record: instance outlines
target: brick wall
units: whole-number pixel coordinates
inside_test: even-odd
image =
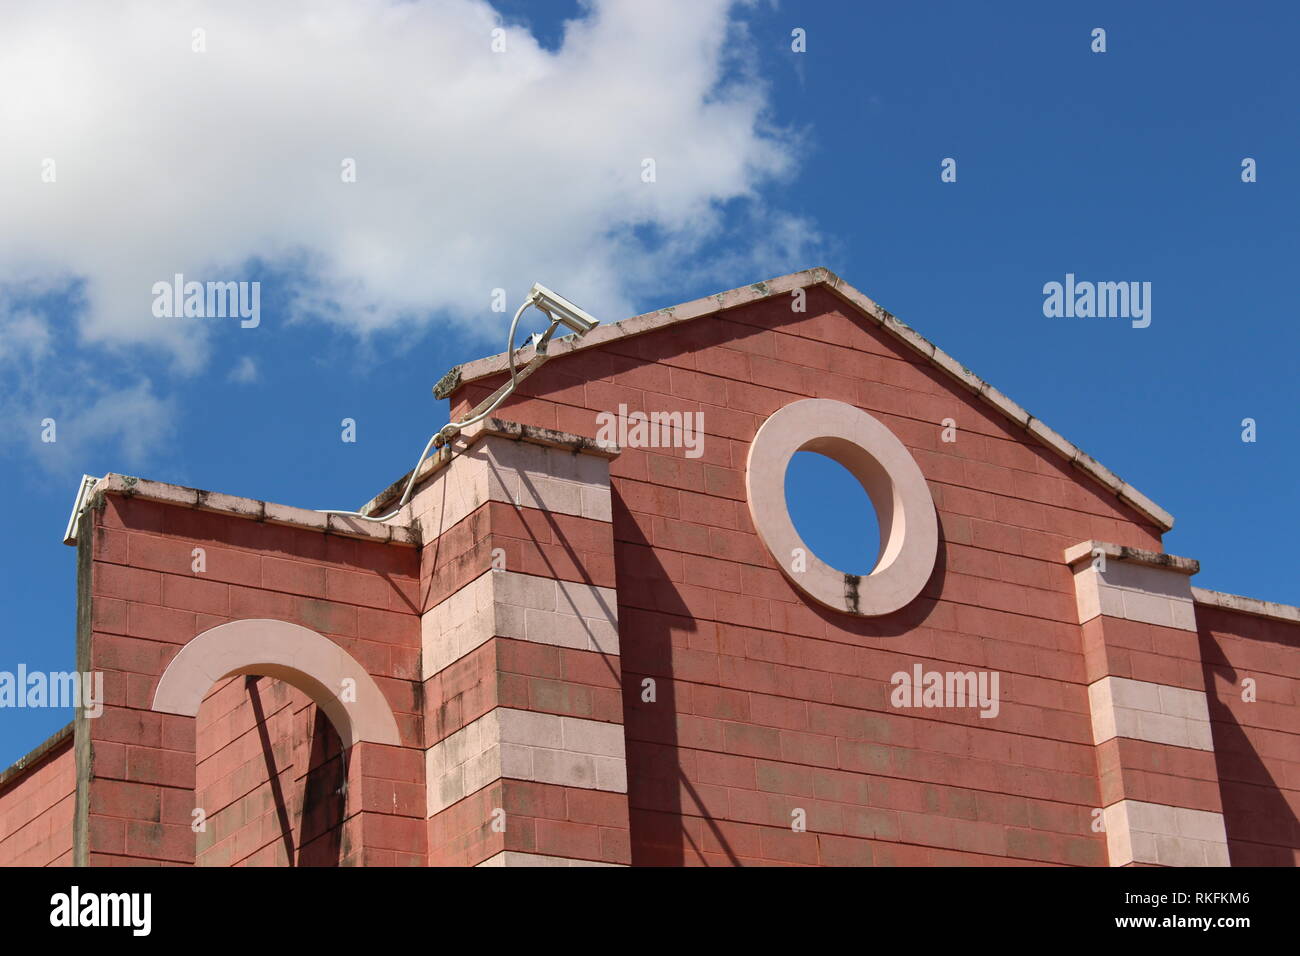
[[[134,479],[97,496],[82,533],[78,669],[103,671],[107,710],[16,775],[0,781],[0,862],[158,865],[196,862],[207,865],[915,865],[1085,865],[1211,862],[1293,865],[1300,859],[1300,778],[1293,707],[1300,702],[1300,626],[1192,598],[1194,563],[1159,554],[1159,528],[897,343],[835,294],[817,286],[799,314],[780,296],[577,352],[542,367],[498,413],[504,419],[595,439],[602,411],[702,412],[705,443],[699,459],[674,448],[622,448],[486,422],[421,485],[410,510],[418,531],[390,541],[347,538],[309,511],[294,518],[321,531],[263,519],[297,510],[228,498],[256,515],[211,512],[212,496],[166,486],[164,501],[134,495]],[[767,415],[800,398],[831,398],[865,408],[903,441],[928,481],[940,523],[939,561],[921,597],[889,616],[860,619],[820,608],[789,582],[753,530],[744,483],[749,443]],[[346,652],[375,680],[398,725],[348,748],[310,696],[281,679],[225,678],[211,687],[196,717],[151,710],[160,675],[189,640],[221,624],[260,617],[301,625]],[[890,677],[913,670],[997,673],[999,709],[895,707]],[[499,385],[501,376],[461,385],[451,403],[457,418]],[[1109,570],[1091,565],[1098,541],[1115,560]],[[190,831],[195,806],[207,812],[207,831]],[[956,420],[957,441],[941,441],[944,420]],[[1247,677],[1258,699],[1241,699]]]
[[[630,859],[627,789],[608,470],[604,456],[479,434],[415,497],[412,510],[424,531],[424,654],[430,863],[435,865],[626,864]]]
[[[88,662],[78,668],[103,671],[107,706],[102,718],[82,722],[88,739],[87,858],[91,864],[193,862],[196,838],[190,827],[195,806],[195,720],[189,717],[154,712],[150,706],[161,673],[185,644],[204,631],[235,619],[268,618],[301,625],[337,643],[374,678],[396,718],[403,747],[419,747],[422,739],[419,688],[418,550],[414,548],[361,540],[109,493],[92,512]],[[392,783],[409,772],[378,745],[348,767],[361,802],[348,824],[351,844],[361,849],[351,863],[393,858],[398,851],[424,859],[424,829],[391,798],[383,800],[365,766]],[[242,835],[239,847],[272,858],[276,842]],[[194,548],[204,549],[204,570],[194,571]],[[279,823],[263,813],[268,838]],[[233,716],[226,737],[235,741],[238,722]],[[315,719],[299,706],[299,719],[312,721],[315,740]],[[224,765],[208,782],[238,769]],[[254,788],[249,799],[262,801],[265,792]],[[208,757],[219,765],[226,759],[219,751]],[[226,853],[219,840],[210,852]],[[251,711],[240,712],[245,728]],[[220,733],[210,745],[220,749]]]
[[[1089,826],[1100,797],[1074,588],[1063,550],[1088,538],[1159,549],[1159,529],[900,347],[825,289],[811,289],[802,315],[781,297],[575,353],[541,368],[499,412],[504,418],[588,436],[597,435],[597,413],[617,410],[704,412],[703,456],[688,460],[680,449],[624,449],[611,468],[634,864],[1017,863],[1106,864],[1106,840]],[[887,618],[855,619],[819,610],[792,588],[758,539],[749,518],[743,481],[748,444],[766,415],[805,396],[857,404],[885,423],[909,448],[929,482],[941,524],[940,565],[921,599]],[[935,670],[993,669],[1001,672],[1003,707],[994,721],[964,710],[897,710],[888,705],[889,676],[918,663]],[[467,383],[453,397],[453,416],[482,400],[502,379]],[[959,426],[957,443],[941,442],[941,421],[950,416]],[[792,813],[806,813],[807,833],[791,832]],[[644,679],[657,682],[656,702],[641,699]]]
[[[335,866],[344,862],[351,847],[344,844],[345,821],[350,818],[347,788],[347,763],[338,734],[323,712],[302,692],[283,681],[267,678],[249,679],[241,676],[223,682],[206,698],[196,720],[197,752],[196,804],[206,812],[205,829],[197,835],[198,866],[260,865]]]
[[[72,823],[76,779],[72,734],[62,731],[38,750],[42,751],[20,770],[5,772],[10,778],[0,783],[0,866],[66,866],[72,863]]]
[[[1300,865],[1300,722],[1295,715],[1300,701],[1300,625],[1198,603],[1197,616],[1214,743],[1217,772],[1232,865]],[[1253,682],[1254,701],[1243,700],[1246,679]]]

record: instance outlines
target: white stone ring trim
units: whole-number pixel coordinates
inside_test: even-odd
[[[759,429],[749,449],[746,478],[750,514],[756,530],[788,578],[806,594],[827,608],[860,616],[880,616],[899,610],[918,596],[934,570],[938,547],[938,527],[933,501],[923,474],[903,444],[878,420],[858,408],[834,400],[808,399],[791,403],[772,414]],[[880,552],[874,571],[865,576],[847,574],[826,564],[809,548],[796,531],[785,501],[785,478],[790,459],[799,451],[814,451],[837,461],[860,481],[875,506],[881,531]],[[806,570],[793,571],[796,549],[802,549]]]

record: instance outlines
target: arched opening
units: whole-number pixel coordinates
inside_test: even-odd
[[[325,712],[306,693],[286,681],[264,676],[242,675],[219,681],[204,698],[196,718],[196,763],[195,804],[205,814],[196,837],[196,866],[339,866],[344,854],[345,824],[351,814],[347,783],[351,754]]]
[[[214,866],[247,865],[338,866],[349,853],[349,827],[358,816],[350,809],[348,784],[354,745],[363,742],[400,746],[397,723],[378,685],[352,657],[327,638],[300,626],[273,620],[246,620],[224,624],[200,634],[182,648],[163,673],[154,695],[153,710],[195,717],[195,782],[194,799],[195,863]]]

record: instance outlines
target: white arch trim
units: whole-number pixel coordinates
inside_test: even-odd
[[[282,679],[308,694],[330,719],[346,748],[360,741],[399,746],[400,741],[396,719],[376,682],[349,654],[326,637],[298,625],[271,619],[249,619],[225,623],[203,632],[185,645],[165,670],[159,682],[152,706],[153,711],[196,717],[201,702],[214,683],[233,675],[254,674]],[[356,698],[346,702],[340,698],[349,680]]]

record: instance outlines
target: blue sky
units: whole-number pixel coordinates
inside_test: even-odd
[[[234,4],[210,18],[207,53],[189,50],[189,23],[161,23],[162,36],[185,28],[171,86],[188,95],[153,111],[198,138],[130,136],[156,77],[116,74],[130,58],[112,58],[94,84],[120,90],[87,121],[88,86],[54,78],[32,109],[0,108],[0,216],[12,215],[0,241],[0,466],[12,502],[0,570],[0,670],[73,668],[75,552],[59,542],[80,474],[116,471],[314,508],[354,508],[406,470],[448,411],[429,389],[450,365],[500,350],[506,317],[488,310],[490,288],[505,287],[512,306],[533,281],[545,282],[608,321],[818,264],[830,267],[1175,514],[1165,549],[1201,560],[1200,586],[1300,604],[1293,554],[1298,459],[1295,269],[1300,221],[1297,14],[1292,4],[1110,3],[683,4],[640,19],[571,3],[497,3],[514,60],[484,58],[494,9],[465,0],[395,30],[340,21],[319,42],[326,76],[353,42],[365,71],[314,103],[309,82],[278,101],[273,38],[298,36],[300,8]],[[135,292],[139,276],[262,280],[261,325],[155,319]],[[1152,283],[1152,322],[1044,317],[1042,285],[1065,277]],[[832,522],[827,471],[807,470],[794,484],[822,492],[796,520],[820,555],[851,570],[874,529]],[[70,711],[0,711],[0,765],[8,764],[71,718]],[[32,11],[0,43],[0,63],[35,70],[51,58],[2,54],[45,49],[62,34]],[[511,132],[544,115],[568,152]],[[41,157],[59,156],[59,183],[31,187]],[[357,156],[360,188],[336,186],[339,157]],[[660,157],[656,184],[635,181],[642,156]],[[233,80],[261,68],[269,78],[251,92]],[[250,129],[213,128],[213,116],[249,118]],[[40,420],[57,419],[59,442],[40,443]],[[311,56],[285,40],[294,53],[295,68],[312,76]],[[338,440],[343,417],[357,420],[357,443]],[[939,181],[944,157],[957,159],[957,183]],[[1107,52],[1090,52],[1092,28],[1107,30]],[[1258,182],[1241,182],[1242,158],[1257,160]],[[791,29],[806,30],[807,52],[791,52]],[[1246,417],[1257,421],[1258,441],[1240,441]],[[630,185],[600,187],[606,167]],[[427,54],[448,33],[463,42]],[[608,98],[581,95],[608,83]]]

